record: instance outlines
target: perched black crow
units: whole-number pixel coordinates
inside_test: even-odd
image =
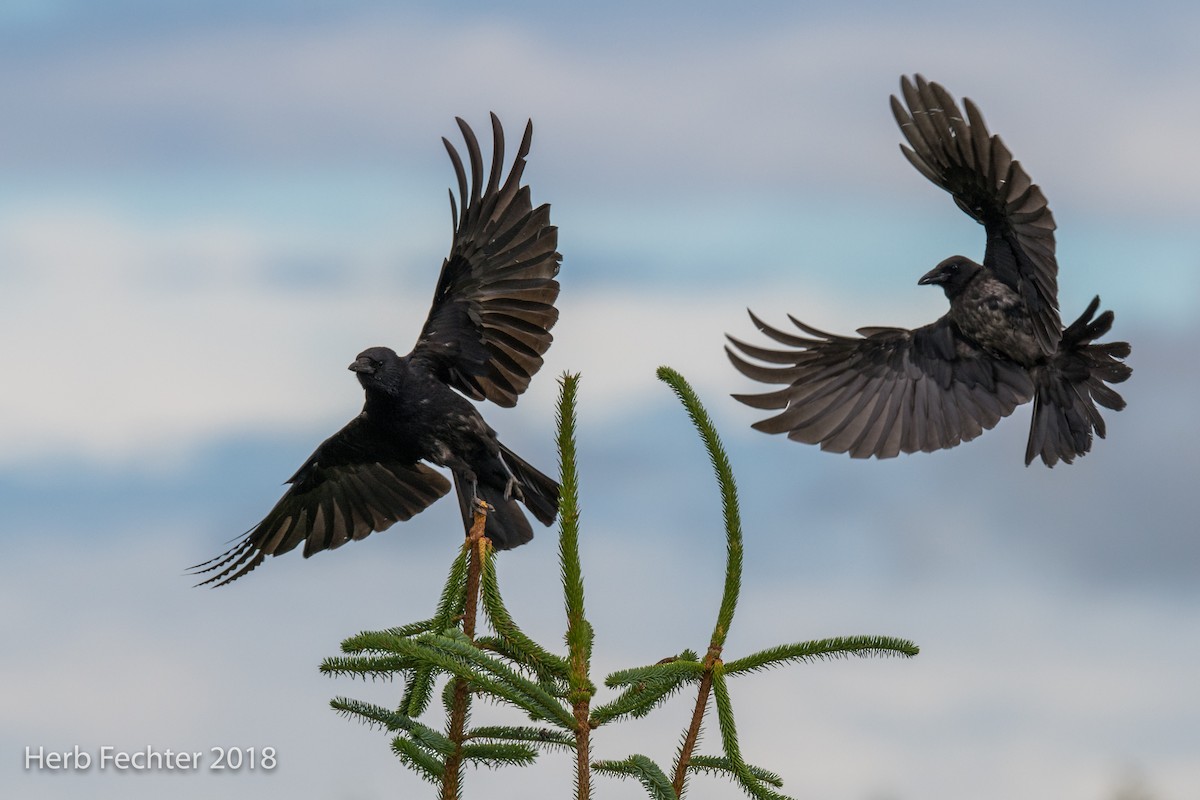
[[[291,486],[267,516],[223,555],[192,568],[196,574],[216,572],[203,583],[227,584],[255,569],[267,555],[280,555],[304,542],[304,557],[365,537],[415,515],[448,492],[451,484],[423,460],[451,469],[464,522],[469,529],[476,501],[489,504],[485,533],[499,550],[529,542],[534,533],[516,501],[521,501],[542,524],[551,525],[557,512],[559,486],[503,445],[466,396],[511,408],[541,366],[559,313],[554,305],[559,293],[557,231],[549,222],[549,205],[532,208],[528,186],[519,185],[533,133],[529,122],[509,176],[500,184],[505,141],[499,120],[492,114],[493,160],[485,186],[481,150],[471,127],[458,118],[470,164],[470,187],[459,152],[443,138],[457,176],[461,213],[451,192],[453,235],[449,257],[443,263],[428,318],[413,351],[404,357],[385,347],[367,348],[350,366],[365,391],[364,411],[320,446],[288,482]]]
[[[906,105],[891,97],[892,111],[911,147],[900,148],[922,175],[951,194],[958,206],[985,228],[987,242],[982,265],[962,256],[948,257],[917,282],[943,288],[951,310],[938,321],[914,330],[880,327],[859,328],[859,338],[826,334],[790,317],[803,336],[772,329],[750,313],[757,328],[789,350],[765,349],[728,337],[742,355],[784,367],[755,366],[727,347],[733,366],[752,379],[787,387],[760,395],[734,395],[749,406],[784,410],[752,427],[855,457],[895,457],[899,452],[934,451],[972,440],[1029,399],[1035,401],[1025,463],[1038,456],[1051,468],[1061,459],[1067,463],[1091,450],[1093,431],[1103,439],[1106,427],[1096,404],[1119,411],[1126,403],[1109,385],[1125,381],[1132,372],[1121,360],[1131,352],[1128,343],[1092,344],[1112,328],[1113,312],[1097,314],[1098,296],[1077,320],[1063,330],[1058,311],[1054,221],[1043,194],[997,136],[990,135],[976,106],[965,98],[965,118],[944,88],[917,75],[914,82],[900,79]]]

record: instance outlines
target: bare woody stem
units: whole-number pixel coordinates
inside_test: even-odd
[[[714,642],[710,647],[704,662],[704,672],[698,690],[696,703],[691,721],[680,749],[673,780],[673,786],[676,797],[682,798],[684,794],[688,767],[696,747],[705,714],[713,680],[713,671],[720,658],[721,646]]]
[[[462,751],[470,702],[470,688],[467,680],[455,679],[454,693],[449,723],[448,737],[454,745],[454,752],[446,758],[442,786],[442,800],[457,800],[460,796],[460,785],[462,762]],[[462,629],[465,636],[474,642],[484,549],[491,544],[484,534],[486,519],[486,509],[476,506],[474,513],[473,524],[464,544],[470,551]]]
[[[590,790],[590,703],[588,699],[582,699],[574,702],[574,713],[576,724],[577,788],[577,800],[587,800],[591,797]]]

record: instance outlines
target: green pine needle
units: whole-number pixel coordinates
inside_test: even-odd
[[[365,631],[346,639],[341,644],[341,648],[344,653],[352,655],[358,655],[366,653],[395,653],[394,642],[400,638],[410,638],[406,635],[398,635],[390,631]]]
[[[481,726],[471,730],[468,737],[472,740],[485,740],[523,742],[550,749],[575,751],[576,743],[575,736],[564,731],[548,728],[532,726]]]
[[[442,761],[429,755],[425,750],[403,735],[399,735],[393,739],[392,746],[393,751],[405,765],[409,767],[425,780],[436,785],[441,785],[445,772],[445,766]]]
[[[492,768],[498,768],[506,766],[530,766],[536,759],[538,754],[536,750],[528,745],[517,743],[480,743],[464,745],[462,749],[462,755],[464,762],[477,766]]]
[[[432,699],[434,688],[434,684],[437,674],[435,669],[429,666],[421,666],[412,672],[405,683],[405,690],[400,705],[401,710],[408,715],[414,717],[420,716],[427,708]]]
[[[455,636],[428,634],[413,642],[421,648],[417,657],[427,658],[441,669],[469,682],[473,689],[521,708],[532,717],[573,730],[575,725],[574,717],[559,701],[536,683],[526,678],[499,660],[475,647],[466,637],[460,633]]]
[[[670,780],[658,765],[646,756],[636,754],[620,761],[600,761],[592,763],[592,768],[597,772],[620,777],[631,777],[637,779],[647,791],[652,800],[678,800]]]
[[[530,638],[515,624],[501,597],[494,558],[487,558],[484,563],[481,578],[483,605],[493,628],[504,645],[497,651],[518,664],[531,670],[544,683],[566,682],[569,677],[569,666],[564,659],[549,652]],[[484,640],[477,640],[477,645],[484,646]]]
[[[330,702],[335,711],[348,717],[357,717],[368,725],[379,726],[391,732],[402,731],[409,733],[415,743],[438,755],[445,756],[453,752],[454,745],[451,741],[436,731],[405,715],[380,706],[351,699],[338,697]]]
[[[466,590],[469,556],[469,549],[464,545],[452,564],[451,569],[443,589],[433,621],[435,625],[432,630],[443,630],[454,625],[456,620],[460,619],[464,612],[466,600]]]
[[[402,656],[356,656],[326,658],[318,668],[322,673],[335,676],[348,676],[354,678],[390,680],[394,679],[396,673],[407,671],[416,668],[417,664]]]
[[[497,636],[482,636],[475,639],[476,647],[506,660],[516,667],[527,672],[545,692],[557,698],[566,698],[569,692],[565,678],[560,678],[544,670],[535,672],[534,665],[526,661],[527,653],[514,650],[507,641]]]
[[[732,763],[727,758],[697,755],[692,757],[688,765],[689,770],[728,777],[736,779],[736,771]],[[746,764],[745,768],[754,778],[777,788],[783,788],[783,779],[778,774],[762,768]]]
[[[660,705],[689,683],[699,682],[704,674],[704,666],[693,660],[676,659],[652,665],[619,671],[608,676],[605,684],[612,688],[627,687],[616,699],[593,710],[590,716],[593,725],[606,724],[623,717],[641,718]]]
[[[629,681],[627,689],[611,702],[594,709],[589,717],[593,725],[603,725],[625,716],[641,718],[663,703],[685,686],[700,681],[704,673],[703,666],[693,662],[676,661],[638,670],[625,670],[626,675],[637,674],[644,675],[643,679]],[[610,675],[609,686],[615,685]]]
[[[583,577],[579,549],[579,517],[576,442],[576,407],[580,375],[565,373],[560,378],[560,396],[556,412],[557,436],[560,471],[559,524],[559,546],[560,566],[567,618],[566,642],[568,646],[569,683],[573,697],[589,698],[595,690],[589,678],[593,633],[585,617]]]
[[[695,653],[686,649],[680,656],[650,665],[622,670],[611,673],[605,680],[605,684],[611,688],[615,688],[667,679],[675,674],[694,675],[697,679],[703,674],[704,668],[697,658]]]
[[[756,800],[792,800],[784,795],[779,794],[766,787],[752,772],[742,758],[734,719],[732,703],[721,665],[717,665],[713,673],[712,693],[717,713],[722,743],[732,775],[740,786],[748,795]]]
[[[801,662],[857,656],[862,657],[913,657],[919,653],[919,648],[910,641],[891,637],[873,636],[855,636],[831,638],[774,647],[724,664],[724,674],[729,675],[764,670],[792,662]]]
[[[389,652],[401,652],[397,643],[411,641],[412,630],[419,627],[423,631],[441,631],[458,625],[464,610],[468,562],[468,549],[463,547],[454,561],[441,595],[434,617],[427,621],[385,631],[364,633],[343,642],[343,651],[352,652],[355,647],[371,645],[386,645]],[[403,713],[415,718],[424,713],[432,699],[438,671],[434,665],[426,663],[415,667],[406,680],[405,690],[400,706]]]
[[[382,632],[395,636],[408,637],[438,629],[439,624],[436,617],[402,626],[386,629]]]

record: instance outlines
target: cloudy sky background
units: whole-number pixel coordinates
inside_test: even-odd
[[[580,441],[588,606],[597,628],[596,675],[706,645],[724,568],[718,501],[697,439],[653,368],[670,363],[694,383],[723,431],[740,482],[747,534],[746,586],[727,653],[836,634],[887,633],[918,642],[918,659],[796,666],[734,685],[745,753],[784,775],[789,795],[843,800],[1045,797],[1106,800],[1123,788],[1162,800],[1191,798],[1200,782],[1200,567],[1195,338],[1200,287],[1199,11],[1186,3],[1006,4],[1004,13],[943,2],[743,5],[618,3],[584,9],[546,2],[420,8],[381,2],[16,2],[0,5],[0,454],[0,684],[0,793],[7,797],[382,797],[429,792],[390,755],[386,736],[338,718],[325,705],[336,693],[391,703],[401,689],[326,679],[315,668],[350,633],[419,619],[430,611],[461,532],[452,502],[377,537],[307,561],[293,554],[220,591],[193,590],[182,568],[208,558],[262,516],[311,449],[359,410],[362,393],[344,365],[370,344],[407,350],[420,328],[451,230],[445,192],[453,176],[438,137],[457,138],[455,114],[482,130],[494,109],[515,139],[526,116],[536,122],[527,180],[560,227],[562,317],[546,366],[516,410],[485,410],[507,444],[552,472],[551,414],[561,371],[581,371]],[[858,462],[749,431],[756,414],[727,396],[750,388],[721,354],[724,332],[753,338],[745,307],[779,323],[787,312],[825,329],[924,324],[944,312],[944,297],[914,282],[949,253],[981,254],[981,230],[901,158],[886,97],[915,70],[974,100],[1049,197],[1059,225],[1061,306],[1072,319],[1096,292],[1117,312],[1116,334],[1135,344],[1125,413],[1108,415],[1110,437],[1074,466],[1022,467],[1028,408],[966,448],[881,462]],[[281,765],[271,774],[130,775],[26,773],[24,747],[70,748],[209,750],[211,746],[276,747]],[[530,631],[548,643],[561,637],[554,530],[501,561],[510,604]],[[671,756],[689,710],[677,703],[648,721],[597,736],[597,757]],[[546,758],[535,769],[468,776],[467,797],[562,796],[570,782],[568,758]],[[697,779],[691,797],[734,797],[732,786]],[[605,797],[641,797],[640,787],[603,781]]]

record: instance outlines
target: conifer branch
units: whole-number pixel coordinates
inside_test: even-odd
[[[395,674],[418,668],[419,664],[402,656],[359,656],[327,657],[318,668],[323,673],[335,676],[348,676],[352,678],[364,678],[387,680],[394,680]]]
[[[659,766],[646,756],[635,754],[623,760],[617,761],[599,761],[592,765],[595,771],[621,777],[632,777],[640,781],[653,800],[678,800],[678,796],[674,790],[669,779]]]
[[[592,710],[591,717],[592,726],[603,725],[625,716],[642,718],[689,683],[702,681],[705,673],[703,666],[695,661],[674,660],[645,667],[621,671],[608,676],[606,683],[609,687],[627,686],[626,690],[614,700]]]
[[[469,550],[463,546],[453,563],[433,618],[430,630],[438,632],[451,628],[463,617],[465,610]],[[426,666],[417,669],[408,677],[400,708],[409,716],[418,717],[426,710],[433,694],[436,672],[432,667]]]
[[[658,377],[671,388],[684,405],[705,446],[718,481],[722,500],[722,512],[726,530],[727,562],[724,590],[711,642],[714,647],[722,648],[731,625],[740,591],[743,554],[743,540],[737,490],[729,460],[709,415],[688,382],[675,370],[662,365],[657,372]]]
[[[412,632],[401,632],[405,629],[401,628],[379,631],[365,631],[345,639],[341,644],[341,650],[348,655],[359,655],[365,653],[395,653],[393,645],[396,640],[406,638],[435,629],[435,620],[431,619],[413,626],[405,626],[405,628],[412,628]]]
[[[482,647],[492,649],[513,661],[531,669],[543,683],[550,685],[568,682],[570,669],[566,660],[546,650],[526,635],[512,619],[501,597],[494,559],[487,559],[484,564],[481,584],[483,604],[489,620],[499,639],[499,646],[495,646],[493,637],[482,637],[476,641]]]
[[[729,758],[697,755],[691,759],[689,766],[690,771],[714,773],[736,778],[736,771]],[[753,765],[745,764],[746,770],[757,780],[778,788],[783,787],[783,778],[776,773]]]
[[[594,636],[592,628],[585,615],[583,578],[579,547],[579,532],[578,477],[576,463],[576,410],[579,374],[564,373],[560,379],[560,395],[556,412],[557,440],[560,471],[559,522],[559,553],[567,620],[566,642],[568,649],[568,699],[572,707],[576,745],[576,800],[590,799],[590,732],[592,723],[590,705],[596,689],[590,678],[590,666]]]
[[[406,635],[398,635],[388,631],[365,631],[344,640],[341,645],[342,651],[347,654],[357,656],[365,653],[386,654],[393,654],[397,652],[395,645],[396,641],[412,638]]]
[[[393,636],[406,637],[414,636],[426,632],[438,630],[439,621],[436,617],[406,625],[385,629],[382,632]]]
[[[444,756],[449,754],[453,749],[453,745],[447,738],[425,725],[402,714],[380,706],[346,698],[337,697],[331,701],[331,707],[336,711],[346,716],[356,716],[369,725],[378,726],[392,732],[403,731],[410,734],[414,742],[432,753]]]
[[[763,785],[744,761],[742,757],[734,719],[732,703],[722,668],[713,671],[713,694],[723,746],[731,772],[741,787],[755,800],[792,800],[786,796],[775,792]]]
[[[570,733],[549,728],[526,726],[481,726],[471,730],[468,736],[468,740],[488,740],[526,742],[540,747],[552,749],[575,749],[577,739]]]
[[[418,716],[426,710],[432,698],[434,687],[435,671],[432,666],[424,665],[412,671],[405,682],[405,687],[400,704],[400,709],[409,716]]]
[[[549,694],[557,698],[566,698],[568,692],[566,678],[558,678],[546,668],[546,664],[527,652],[516,649],[510,645],[510,642],[499,636],[481,636],[476,638],[475,645],[481,650],[495,655],[513,664],[533,676],[540,687]],[[555,658],[554,654],[548,654]]]
[[[581,656],[590,657],[590,642],[586,631],[580,630],[580,624],[586,622],[584,615],[584,588],[578,544],[579,533],[578,482],[576,463],[576,407],[579,379],[579,374],[564,373],[560,379],[560,393],[556,416],[560,472],[559,519],[560,533],[559,542],[560,564],[568,622],[568,646],[573,655],[578,650]]]
[[[497,768],[505,766],[528,766],[536,760],[537,754],[536,750],[526,744],[516,743],[479,743],[475,744],[464,744],[462,750],[462,758],[464,762],[491,768]]]
[[[831,638],[778,646],[724,664],[724,674],[729,675],[765,670],[791,662],[801,662],[858,656],[863,657],[913,657],[919,653],[919,648],[910,641],[891,637],[869,636]]]
[[[414,642],[414,646],[426,649],[426,656],[446,671],[471,682],[472,688],[482,694],[488,694],[524,710],[532,717],[558,725],[568,730],[574,730],[574,719],[560,701],[535,682],[524,677],[508,666],[477,648],[460,634],[456,636],[439,636],[428,634]]]
[[[731,626],[740,592],[743,557],[743,539],[737,490],[730,462],[710,417],[689,383],[675,370],[662,365],[657,372],[659,379],[668,384],[683,404],[705,447],[718,482],[722,500],[722,511],[726,534],[727,556],[724,589],[708,651],[703,663],[704,669],[691,719],[677,755],[673,785],[674,792],[681,798],[685,793],[689,765],[698,742],[715,674],[720,667],[722,650]]]
[[[686,791],[688,770],[703,729],[703,722],[712,685],[712,673],[706,669],[698,690],[691,720],[677,752],[673,788],[677,796],[682,798]]]
[[[392,750],[400,758],[401,762],[408,766],[424,779],[435,784],[441,784],[446,776],[444,763],[432,756],[414,742],[403,735],[399,735],[392,740]]]
[[[678,672],[682,673],[691,672],[698,677],[703,668],[695,652],[690,650],[684,650],[677,656],[664,659],[651,665],[629,668],[611,673],[605,678],[605,684],[611,688],[626,687],[653,681]]]

